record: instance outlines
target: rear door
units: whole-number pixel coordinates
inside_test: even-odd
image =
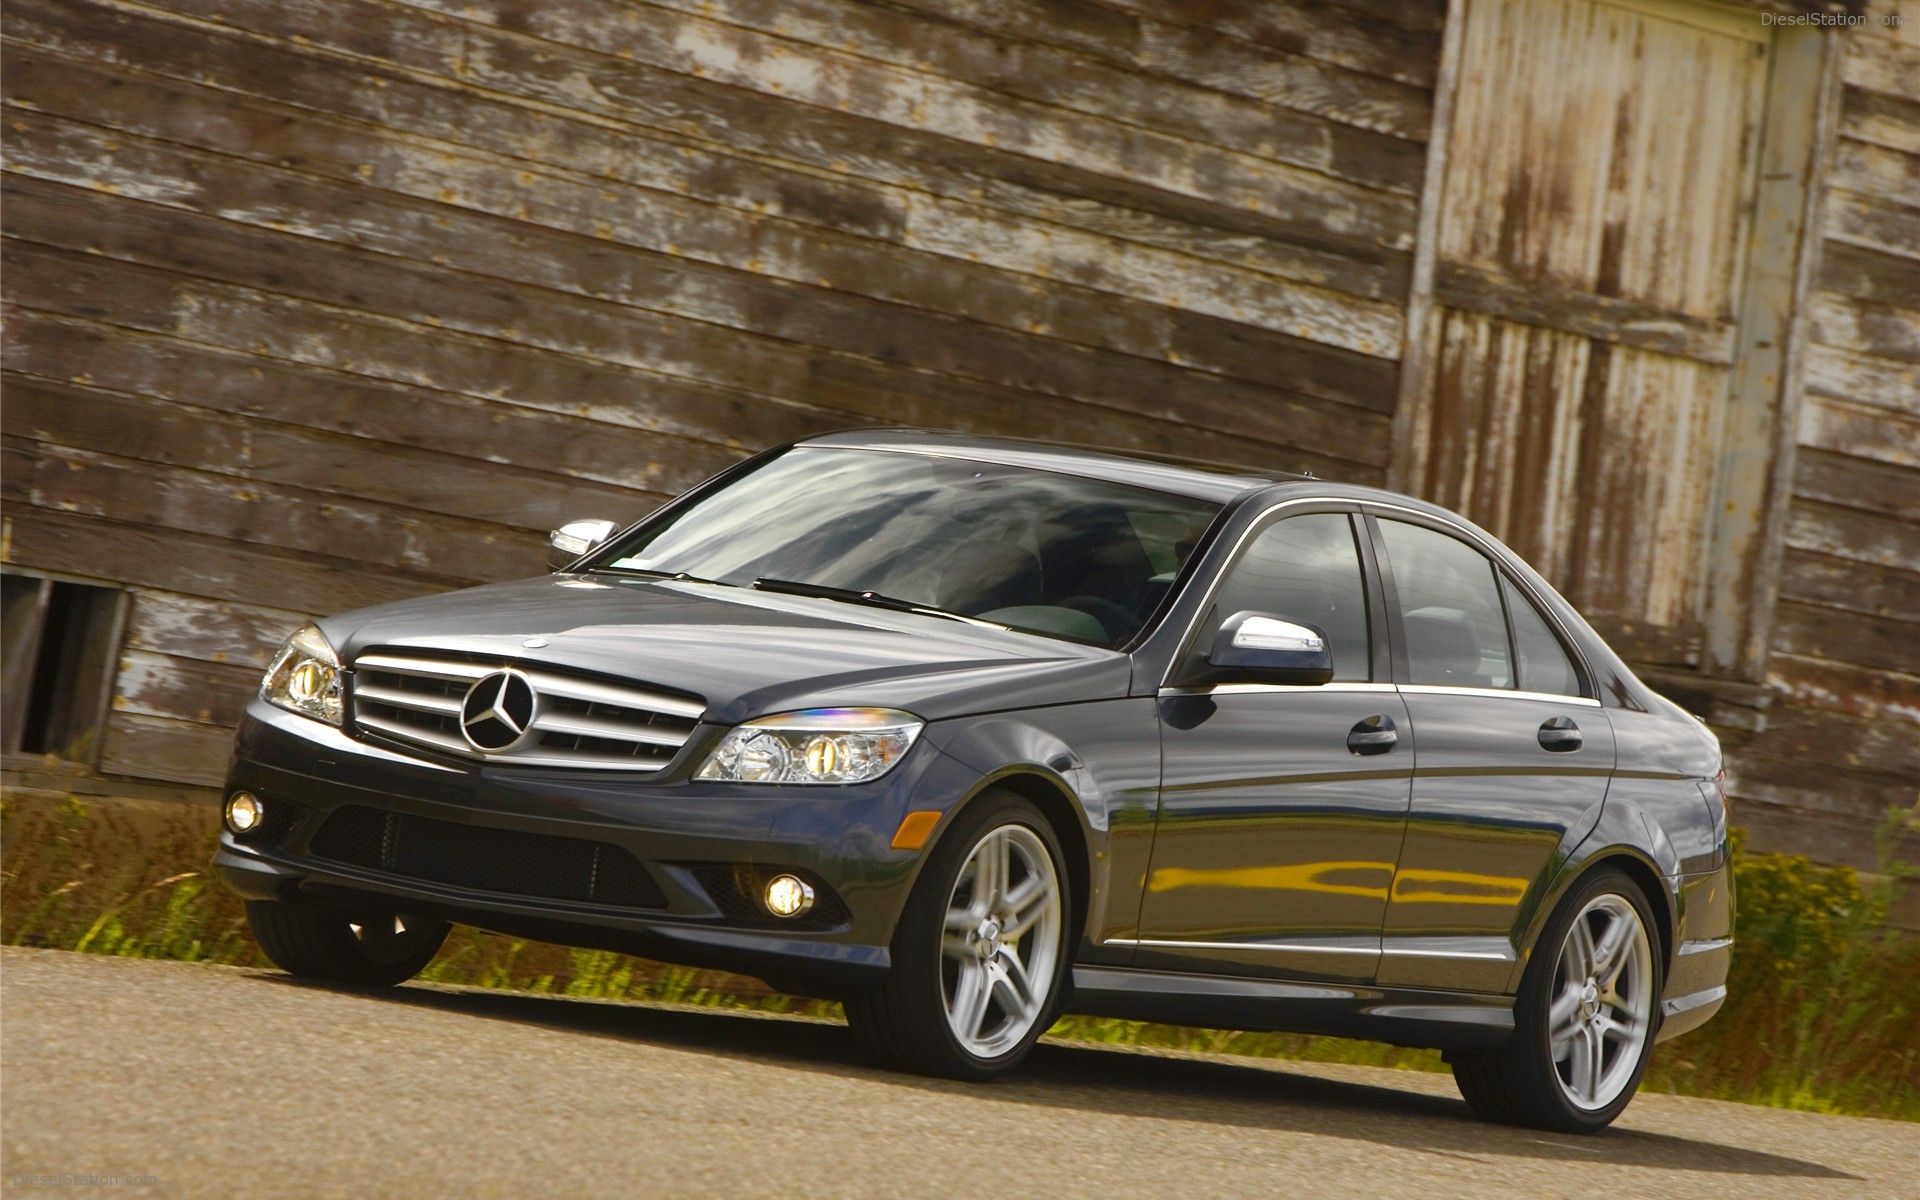
[[[1400,687],[1417,740],[1410,812],[1384,922],[1379,983],[1490,992],[1505,988],[1517,960],[1516,949],[1564,852],[1597,818],[1615,762],[1614,736],[1586,672],[1564,637],[1521,583],[1460,532],[1422,518],[1369,517],[1380,555]]]
[[[1136,962],[1144,966],[1223,974],[1367,981],[1377,968],[1380,929],[1408,800],[1413,757],[1405,707],[1389,679],[1378,598],[1370,602],[1362,528],[1346,509],[1312,512],[1289,508],[1252,530],[1216,588],[1188,652],[1204,655],[1221,623],[1240,610],[1270,613],[1317,626],[1327,633],[1334,657],[1335,681],[1321,686],[1230,685],[1163,689],[1160,699],[1163,788],[1151,865],[1146,881]]]

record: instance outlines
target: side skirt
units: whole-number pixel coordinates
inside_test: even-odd
[[[1336,983],[1200,976],[1105,966],[1075,966],[1066,1011],[1077,1014],[1252,1031],[1279,1031],[1356,1038],[1447,1050],[1489,1049],[1505,1044],[1513,1029],[1512,996],[1377,987]]]

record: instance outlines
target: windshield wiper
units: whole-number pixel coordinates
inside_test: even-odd
[[[780,594],[787,594],[828,599],[897,611],[914,613],[998,629],[1006,629],[1004,625],[927,605],[866,590],[848,589],[810,583],[757,577],[751,585],[755,589]]]
[[[642,568],[607,566],[590,567],[589,572],[603,572],[624,576],[656,580],[697,583],[731,587],[741,586],[723,581],[695,576],[683,571],[666,571]]]

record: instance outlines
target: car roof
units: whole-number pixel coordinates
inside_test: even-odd
[[[819,436],[797,444],[804,446],[831,446],[955,457],[1093,478],[1223,503],[1278,484],[1315,481],[1313,476],[1244,465],[1217,463],[1149,452],[1072,445],[1015,438],[985,437],[922,429],[892,428],[853,430]]]

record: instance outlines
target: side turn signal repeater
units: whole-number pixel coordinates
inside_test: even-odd
[[[890,843],[892,849],[907,850],[918,850],[924,846],[942,814],[937,811],[913,811],[903,819]]]

